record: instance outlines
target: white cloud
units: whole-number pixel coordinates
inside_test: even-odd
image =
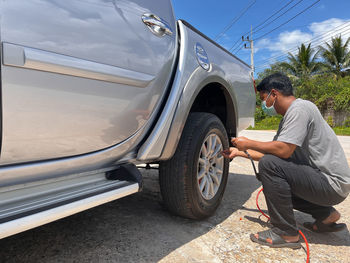
[[[312,23],[304,29],[299,29],[291,31],[285,31],[279,34],[277,38],[274,39],[266,38],[260,40],[255,44],[256,48],[256,52],[263,50],[267,50],[271,52],[271,55],[269,63],[273,63],[282,58],[279,56],[287,55],[288,52],[294,53],[297,52],[297,49],[302,43],[307,44],[311,42],[312,47],[316,48],[320,45],[325,45],[324,43],[330,41],[332,37],[340,35],[340,33],[344,40],[350,37],[350,19],[347,20],[335,18],[333,18],[320,22],[316,22]]]
[[[313,23],[309,26],[309,30],[314,33],[313,34],[315,39],[313,41],[315,45],[313,46],[324,45],[324,42],[328,42],[332,39],[331,38],[336,36],[341,35],[343,39],[347,39],[350,35],[350,20],[345,20],[334,18],[318,23]]]
[[[255,52],[256,54],[259,50],[268,49],[273,45],[273,44],[270,39],[262,39],[258,41],[255,45]]]
[[[279,35],[278,40],[274,46],[269,49],[272,51],[280,51],[285,52],[294,47],[300,46],[303,43],[308,42],[312,39],[313,35],[309,33],[305,33],[299,30],[295,30],[291,32],[283,32]]]

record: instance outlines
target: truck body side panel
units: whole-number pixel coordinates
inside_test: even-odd
[[[114,1],[97,0],[81,1],[77,0],[67,1],[47,0],[43,1],[27,0],[0,1],[2,59],[2,114],[3,118],[1,164],[3,165],[29,162],[80,155],[114,146],[128,139],[146,126],[159,107],[170,78],[176,50],[176,26],[170,1]],[[174,34],[161,37],[154,35],[142,21],[142,16],[147,13],[160,14],[172,30]]]
[[[171,158],[175,151],[188,115],[194,101],[201,90],[207,85],[213,83],[218,83],[225,89],[234,105],[235,115],[236,131],[232,131],[233,134],[238,134],[238,132],[254,124],[255,100],[255,93],[250,73],[250,67],[211,41],[210,41],[190,27],[186,22],[178,21],[181,42],[180,43],[180,54],[177,72],[174,83],[172,88],[172,92],[177,91],[178,99],[173,107],[173,113],[163,119],[168,121],[171,120],[171,125],[165,125],[166,122],[158,123],[159,127],[159,138],[166,138],[166,144],[160,144],[154,140],[148,140],[142,147],[138,155],[138,160],[165,160]],[[207,54],[210,65],[209,70],[205,70],[199,65],[195,49],[198,42],[201,45]]]

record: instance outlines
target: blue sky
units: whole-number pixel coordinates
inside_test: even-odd
[[[257,73],[269,65],[277,60],[285,60],[288,52],[295,52],[300,44],[310,42],[315,47],[329,40],[333,36],[341,34],[345,38],[350,37],[350,0],[339,0],[335,1],[327,0],[321,0],[311,8],[285,25],[271,33],[261,38],[261,36],[285,22],[312,4],[317,0],[294,0],[284,9],[267,22],[271,21],[294,5],[297,5],[272,23],[253,35],[255,51],[254,59]],[[177,19],[183,19],[187,21],[209,37],[215,39],[233,19],[237,17],[246,8],[253,3],[251,7],[217,42],[228,49],[241,38],[242,34],[250,31],[251,24],[255,27],[292,0],[248,0],[244,1],[226,0],[218,0],[214,1],[204,0],[173,0],[173,4]],[[233,49],[237,56],[250,64],[250,50],[246,49],[240,49],[243,45],[240,40],[234,49]]]

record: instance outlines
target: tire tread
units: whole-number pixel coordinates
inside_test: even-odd
[[[216,116],[210,113],[198,112],[190,113],[177,148],[173,157],[169,160],[160,163],[159,170],[160,180],[160,187],[163,201],[166,206],[172,213],[188,218],[197,219],[201,219],[208,216],[208,215],[199,214],[193,206],[193,194],[191,191],[192,187],[191,178],[186,178],[185,174],[192,173],[192,171],[187,169],[192,169],[191,162],[193,161],[190,155],[194,142],[194,137],[204,132],[207,127],[202,124],[214,117],[216,121],[219,120]],[[224,127],[220,121],[219,122],[224,129]]]

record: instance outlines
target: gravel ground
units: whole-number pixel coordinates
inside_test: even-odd
[[[0,262],[164,262],[194,262],[306,262],[306,254],[304,250],[276,249],[261,247],[250,241],[249,234],[268,228],[264,218],[261,218],[255,204],[255,198],[261,184],[254,177],[250,162],[244,159],[235,159],[230,165],[230,175],[223,201],[215,215],[208,219],[201,221],[193,221],[171,215],[162,208],[159,192],[157,171],[152,170],[143,172],[145,179],[145,188],[142,192],[46,225],[17,235],[0,240]],[[310,262],[350,262],[350,238],[349,231],[345,230],[337,233],[323,234],[312,233],[301,227],[309,242],[311,253]],[[341,221],[350,225],[350,198],[336,207],[342,214]],[[257,131],[246,131],[241,134],[249,138],[261,140],[270,140],[274,133]],[[350,161],[350,137],[340,137],[341,143]],[[295,212],[298,223],[310,221],[312,217],[299,212]],[[262,195],[259,203],[262,209],[266,209]]]

